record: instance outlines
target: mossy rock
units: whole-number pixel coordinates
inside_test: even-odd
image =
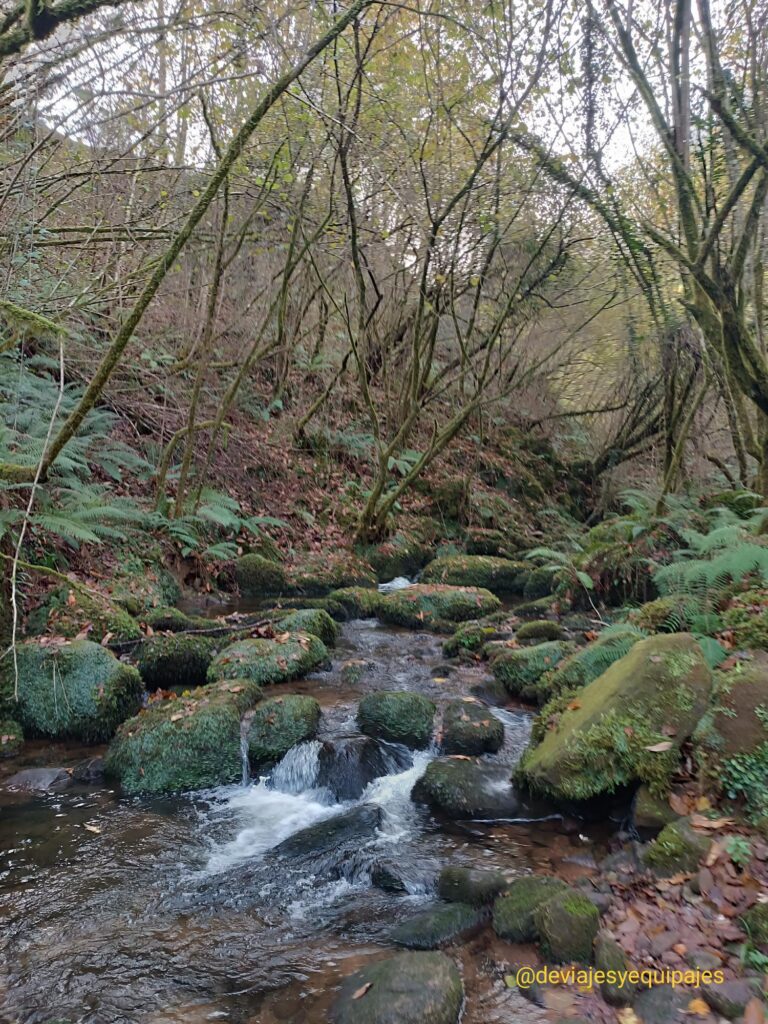
[[[520,803],[511,785],[507,782],[506,774],[496,766],[461,757],[440,757],[430,762],[423,775],[412,788],[411,799],[418,803],[424,803],[433,810],[453,819],[499,819],[513,817],[519,813]]]
[[[271,764],[279,760],[296,744],[313,738],[317,731],[321,715],[320,704],[311,696],[288,694],[262,701],[255,709],[248,728],[247,737],[250,764],[255,768]]]
[[[434,546],[434,530],[425,530],[417,525],[411,528],[400,528],[392,536],[382,543],[364,546],[359,552],[362,558],[372,567],[379,581],[384,582],[400,577],[411,577],[421,569],[430,559]]]
[[[768,952],[768,903],[757,903],[746,911],[741,920],[749,938],[752,944]]]
[[[485,589],[432,584],[420,584],[384,595],[377,608],[377,615],[383,622],[412,628],[444,630],[451,628],[446,624],[460,622],[483,617],[500,609],[499,599]]]
[[[146,623],[154,632],[183,632],[195,629],[209,628],[216,623],[202,617],[189,615],[174,607],[166,606],[161,606],[152,609],[141,616],[142,621]]]
[[[195,688],[205,683],[207,671],[217,650],[217,641],[208,637],[179,634],[168,636],[155,635],[143,641],[136,652],[136,665],[147,689],[152,690],[176,687]],[[227,640],[220,640],[219,646],[227,644]]]
[[[701,860],[705,857],[711,845],[711,839],[706,835],[693,829],[688,819],[681,818],[666,825],[655,839],[643,851],[641,856],[643,864],[659,876],[668,876],[683,872],[697,872]]]
[[[565,691],[572,691],[588,684],[595,680],[615,662],[625,656],[638,640],[643,639],[643,634],[636,629],[629,627],[615,627],[609,633],[600,636],[590,643],[576,650],[558,663],[557,667],[544,677],[542,689],[549,693],[549,700]]]
[[[509,593],[521,593],[527,572],[530,568],[526,564],[498,557],[461,554],[437,558],[428,564],[421,577],[423,582],[461,586],[482,587],[492,592]]]
[[[311,596],[322,596],[336,590],[352,587],[372,587],[376,585],[376,575],[370,564],[351,551],[338,551],[304,556],[302,562],[286,568],[286,592]]]
[[[515,614],[520,617],[529,617],[540,619],[551,614],[554,608],[562,608],[564,603],[562,599],[556,595],[549,593],[545,596],[534,600],[527,600],[515,605],[514,610]]]
[[[503,531],[499,529],[477,527],[473,527],[466,530],[465,541],[466,554],[473,555],[510,557],[510,552],[516,551],[520,545],[514,543],[510,545]]]
[[[381,691],[368,694],[360,701],[357,713],[357,720],[361,731],[370,736],[391,742],[400,743],[412,748],[421,749],[428,746],[432,737],[435,705],[423,695],[410,692],[388,691]]]
[[[284,592],[287,588],[285,570],[281,565],[256,553],[252,553],[243,556],[236,561],[234,572],[236,582],[241,593],[247,597],[266,597]]]
[[[733,642],[736,647],[768,651],[768,590],[761,589],[736,593],[732,598],[729,607],[722,613],[722,627],[731,631],[733,635]]]
[[[72,639],[87,630],[94,641],[99,642],[107,635],[116,641],[139,640],[143,635],[139,623],[125,610],[108,597],[95,591],[87,593],[62,586],[52,591],[44,604],[30,613],[27,624],[29,635],[51,634]]]
[[[0,719],[0,758],[4,758],[16,756],[22,749],[24,741],[24,737],[22,727],[15,720],[8,718]]]
[[[490,711],[486,706],[474,701],[452,701],[445,708],[443,718],[443,730],[442,749],[447,754],[460,754],[472,756],[498,752],[504,742],[504,729],[502,724]]]
[[[445,954],[438,952],[404,952],[388,959],[369,964],[345,979],[331,1011],[330,1020],[335,1024],[457,1024],[464,998],[463,986],[458,969]],[[361,991],[365,993],[364,997],[358,996]]]
[[[293,633],[310,633],[317,637],[327,646],[334,646],[340,633],[340,629],[338,625],[324,609],[300,609],[276,619],[277,625],[281,630]]]
[[[543,954],[549,961],[557,963],[588,963],[592,960],[593,944],[599,928],[599,910],[584,894],[570,888],[566,888],[538,906],[534,912],[535,926]]]
[[[14,712],[27,736],[39,736],[59,740],[73,739],[88,743],[102,743],[112,736],[119,724],[139,709],[144,688],[137,670],[121,662],[106,648],[91,641],[83,640],[69,643],[45,645],[32,641],[17,645],[18,681],[18,702],[14,707]],[[2,664],[3,692],[10,695],[13,689],[13,660],[7,657]]]
[[[139,616],[147,610],[154,607],[174,605],[181,598],[181,588],[172,573],[163,566],[155,562],[132,556],[123,562],[120,573],[110,582],[108,587],[112,600],[132,615]]]
[[[509,884],[507,892],[495,900],[493,907],[493,928],[498,936],[511,942],[522,943],[531,942],[539,938],[534,915],[539,906],[549,900],[556,894],[568,888],[565,882],[553,876],[527,876],[515,880]]]
[[[466,475],[445,478],[436,483],[420,482],[419,489],[427,491],[431,499],[431,503],[428,511],[439,520],[454,524],[462,524],[467,522],[470,512],[471,497],[470,480]]]
[[[556,590],[557,582],[557,571],[549,568],[539,567],[529,571],[525,580],[522,592],[524,599],[529,602],[545,598]]]
[[[711,674],[698,643],[688,633],[652,636],[636,643],[627,655],[609,667],[606,672],[578,692],[578,699],[563,708],[555,727],[546,731],[540,743],[527,748],[517,773],[533,789],[561,799],[586,799],[634,782],[646,782],[654,793],[664,794],[677,767],[681,745],[690,736],[707,708],[712,684]]]
[[[632,968],[620,944],[608,932],[599,932],[594,941],[594,959],[596,969],[604,972],[613,979]],[[619,984],[618,980],[604,980],[600,986],[602,996],[609,1005],[616,1007],[621,1007],[631,1005],[634,998],[636,986],[626,978],[623,984]]]
[[[481,650],[485,644],[506,634],[504,626],[508,617],[504,612],[498,612],[483,618],[469,621],[458,626],[451,637],[445,640],[443,644],[443,653],[448,657],[454,657],[463,651],[474,652]]]
[[[456,866],[446,866],[439,874],[437,887],[438,895],[445,901],[480,906],[492,903],[498,896],[508,888],[509,883],[501,872]]]
[[[521,625],[516,631],[516,639],[520,641],[552,641],[563,640],[565,637],[565,632],[559,624],[551,620],[543,619],[545,620],[532,620]]]
[[[241,718],[261,697],[261,688],[251,680],[233,679],[210,684],[193,691],[189,696],[157,701],[136,716],[123,723],[109,747],[105,760],[105,772],[118,779],[125,794],[154,794],[193,790],[235,783],[242,778]]]
[[[248,679],[262,686],[296,679],[302,677],[326,662],[328,656],[326,647],[320,639],[312,634],[292,634],[284,641],[257,638],[241,640],[225,648],[214,658],[209,667],[207,677],[209,682],[227,679]]]
[[[660,632],[674,632],[683,630],[687,623],[691,599],[683,595],[669,595],[654,599],[629,612],[627,620],[630,624],[638,628],[651,633]]]
[[[633,822],[639,828],[661,830],[667,825],[675,821],[679,816],[672,809],[666,799],[653,794],[646,784],[640,786],[635,796],[633,807]]]
[[[377,616],[380,607],[385,598],[377,589],[364,587],[347,587],[332,592],[328,597],[341,606],[349,619],[372,618]]]
[[[491,670],[495,678],[504,684],[508,692],[523,699],[542,704],[551,696],[552,690],[544,677],[556,667],[576,647],[573,643],[561,641],[549,641],[532,647],[517,649],[502,649],[491,661]]]
[[[482,919],[480,913],[476,907],[463,903],[455,902],[447,905],[427,910],[403,922],[394,929],[390,936],[392,942],[410,949],[436,949],[467,936],[479,927]]]

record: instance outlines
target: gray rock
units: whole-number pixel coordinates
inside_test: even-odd
[[[502,872],[449,866],[441,870],[438,881],[438,893],[442,899],[452,902],[466,903],[477,906],[490,903],[508,887],[509,883]]]
[[[672,1022],[685,1020],[681,1012],[686,1009],[691,994],[681,989],[665,985],[659,985],[640,991],[634,1002],[633,1008],[637,1016],[646,1024],[672,1024]]]
[[[331,1012],[332,1024],[457,1024],[463,999],[463,987],[458,970],[448,957],[438,952],[404,952],[393,957],[367,966],[345,979]]]
[[[72,781],[70,774],[62,768],[30,768],[19,771],[6,780],[4,788],[34,791],[46,791],[52,789],[63,789],[70,785]]]
[[[427,910],[405,921],[394,929],[390,937],[394,943],[412,949],[435,949],[440,947],[471,933],[479,927],[482,919],[481,913],[477,908],[461,903],[452,903]]]
[[[758,995],[759,989],[754,987],[745,979],[735,979],[718,984],[702,985],[702,995],[711,1008],[725,1017],[732,1020],[740,1016],[751,999]]]

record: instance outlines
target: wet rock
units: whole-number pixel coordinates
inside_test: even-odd
[[[497,752],[504,743],[504,729],[502,723],[484,706],[476,702],[462,701],[453,701],[446,706],[443,717],[443,733],[442,750],[448,754],[462,754],[472,756]]]
[[[436,706],[421,694],[403,691],[379,691],[365,696],[358,706],[357,719],[361,730],[368,735],[419,749],[427,747],[432,737],[432,724]]]
[[[511,630],[504,629],[508,616],[501,611],[481,619],[473,620],[461,624],[443,644],[443,653],[449,657],[455,657],[462,652],[477,652],[488,642],[511,634]]]
[[[218,648],[229,644],[227,638],[217,641],[210,637],[177,634],[169,636],[156,635],[143,641],[136,652],[136,665],[148,690],[177,688],[191,689],[205,684],[207,670]]]
[[[644,849],[642,855],[643,864],[659,876],[671,875],[680,872],[693,872],[697,870],[701,859],[705,857],[711,845],[711,839],[706,835],[691,828],[688,819],[681,818],[664,827],[655,840]]]
[[[673,822],[679,817],[671,808],[666,800],[653,794],[647,785],[641,785],[638,790],[635,797],[633,808],[634,823],[639,828],[660,830],[665,826]]]
[[[565,633],[562,627],[557,623],[551,620],[545,619],[541,620],[532,620],[521,625],[516,631],[516,639],[520,641],[555,641],[564,639]]]
[[[594,943],[594,954],[595,966],[598,970],[608,972],[614,977],[620,972],[627,971],[630,967],[627,957],[618,942],[605,932],[599,932]],[[623,985],[616,981],[603,981],[600,986],[604,1000],[612,1006],[619,1007],[630,1005],[633,1001],[636,987],[628,981]]]
[[[331,1012],[332,1024],[457,1024],[463,999],[463,987],[458,970],[448,957],[438,952],[405,952],[368,966],[345,979]]]
[[[432,584],[418,584],[409,588],[388,594],[382,597],[377,606],[376,613],[382,622],[418,629],[450,629],[449,623],[456,623],[478,618],[499,611],[501,606],[499,600],[488,589]]]
[[[33,791],[47,791],[53,789],[61,789],[71,785],[72,779],[69,773],[63,768],[28,768],[16,773],[4,781],[4,787],[10,789]]]
[[[413,787],[411,797],[415,802],[424,803],[452,818],[482,818],[486,819],[516,817],[520,811],[520,800],[507,778],[507,773],[502,769],[475,761],[456,758],[439,758],[430,763],[421,779]]]
[[[317,637],[327,646],[334,647],[340,632],[340,627],[325,610],[318,608],[306,608],[296,610],[277,619],[275,624],[281,630],[293,633],[308,633]]]
[[[593,944],[599,925],[599,911],[582,893],[568,887],[538,906],[534,912],[534,921],[543,953],[550,961],[566,963],[573,961],[587,963],[591,962]]]
[[[19,699],[14,711],[26,735],[48,737],[54,739],[76,739],[88,743],[104,742],[112,736],[119,724],[139,710],[144,686],[136,669],[121,662],[105,647],[91,641],[81,640],[63,644],[44,645],[33,641],[17,645]],[[5,658],[0,664],[0,671],[7,680],[12,669],[12,659]]]
[[[446,901],[463,903],[476,906],[492,903],[509,885],[505,877],[501,872],[454,866],[447,866],[441,870],[438,880],[438,894]]]
[[[373,837],[382,820],[382,810],[374,804],[363,804],[344,813],[317,823],[294,834],[274,848],[273,854],[282,857],[301,857],[308,856],[317,857],[331,853],[342,853],[351,849],[356,850],[361,844],[366,843]]]
[[[332,743],[325,743],[319,755],[318,785],[330,790],[338,802],[359,798],[370,783],[380,777],[406,770],[413,763],[410,753],[397,745],[385,744],[366,736],[355,736],[337,740]]]
[[[256,768],[277,762],[296,744],[313,738],[317,731],[321,715],[320,705],[314,698],[304,695],[289,694],[263,701],[254,709],[247,733],[248,754],[251,765]]]
[[[450,904],[425,911],[407,920],[394,929],[390,936],[393,943],[412,949],[435,949],[468,935],[479,927],[482,919],[480,911],[475,907],[461,903]]]
[[[710,1007],[718,1013],[732,1021],[743,1014],[747,1005],[759,992],[759,986],[754,986],[745,979],[735,979],[716,984],[702,985],[702,995]]]
[[[422,575],[423,582],[459,586],[481,587],[493,592],[521,594],[530,569],[528,563],[513,561],[501,557],[461,554],[436,558],[427,565]]]
[[[575,648],[573,644],[561,641],[552,641],[539,644],[533,647],[518,649],[500,649],[491,662],[491,670],[496,679],[503,683],[510,694],[542,705],[552,694],[545,677]]]
[[[640,991],[636,997],[633,1006],[634,1012],[644,1024],[669,1024],[674,1021],[683,1020],[683,1013],[687,1007],[691,995],[684,990],[666,985],[658,985]]]
[[[539,743],[528,748],[520,764],[519,774],[532,788],[559,798],[583,800],[637,781],[647,782],[656,793],[664,790],[678,765],[680,746],[689,737],[707,708],[711,686],[711,674],[698,643],[688,634],[651,636],[635,644],[627,655],[610,666],[602,675],[578,692],[578,697],[561,709],[553,728],[546,731]]]
[[[103,757],[93,757],[82,762],[75,767],[71,774],[72,780],[75,782],[90,785],[98,784],[103,782],[105,774]]]
[[[281,641],[274,639],[248,639],[239,641],[224,648],[213,660],[208,670],[207,677],[209,682],[236,679],[247,679],[261,686],[298,679],[321,665],[328,659],[327,649],[321,640],[312,634],[296,633]]]
[[[552,876],[531,876],[517,879],[509,884],[507,893],[495,900],[493,907],[493,928],[498,936],[512,942],[531,942],[539,937],[535,919],[535,911],[557,893],[567,890],[567,885],[561,880]]]

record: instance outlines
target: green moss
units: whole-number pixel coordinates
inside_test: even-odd
[[[670,875],[679,872],[694,872],[698,869],[700,861],[707,854],[712,841],[705,835],[694,831],[686,819],[678,819],[665,826],[654,841],[643,851],[642,858],[644,864],[660,875]]]
[[[684,629],[687,624],[690,599],[682,595],[671,595],[658,598],[630,611],[628,615],[628,622],[638,628],[652,633],[665,631],[674,632]]]
[[[485,589],[431,584],[419,584],[384,596],[377,608],[378,618],[387,623],[421,629],[447,629],[446,623],[454,623],[475,619],[500,610],[500,601]]]
[[[573,644],[561,641],[550,641],[532,647],[517,649],[504,649],[492,659],[491,669],[495,678],[504,684],[510,694],[543,704],[552,693],[545,679],[545,675],[553,669],[575,648]]]
[[[456,1024],[459,1018],[464,996],[461,975],[451,959],[441,952],[409,951],[369,964],[346,978],[328,1019],[335,1024]],[[365,993],[365,998],[360,997],[359,992]]]
[[[474,652],[483,648],[486,643],[496,638],[506,630],[500,629],[507,620],[507,616],[503,611],[479,619],[460,624],[451,637],[443,642],[443,653],[449,657],[454,657],[462,651]]]
[[[181,597],[181,590],[174,576],[164,567],[156,562],[135,556],[130,556],[123,560],[119,574],[111,582],[108,588],[113,600],[132,615],[138,616],[152,607],[174,605]]]
[[[51,592],[45,603],[30,614],[28,621],[28,632],[32,635],[51,634],[72,639],[87,630],[92,640],[99,642],[109,634],[111,639],[122,641],[140,639],[143,635],[138,622],[126,611],[109,598],[94,591],[87,594],[64,587],[60,587]]]
[[[616,661],[620,660],[643,636],[637,629],[614,627],[611,631],[585,646],[578,649],[564,659],[544,678],[545,688],[553,697],[564,691],[572,692],[596,679]]]
[[[559,624],[551,620],[534,620],[521,625],[516,631],[516,637],[519,641],[540,640],[554,641],[563,639],[565,635],[564,631]]]
[[[336,590],[351,587],[372,587],[376,585],[376,575],[369,564],[353,552],[341,550],[306,555],[301,563],[286,568],[286,587],[288,593],[321,596]]]
[[[152,609],[142,616],[142,620],[156,632],[182,632],[193,629],[210,627],[212,622],[201,617],[189,616],[177,608],[166,606],[161,606]]]
[[[209,637],[176,634],[169,636],[154,636],[142,642],[136,653],[136,665],[148,689],[167,689],[173,687],[194,688],[205,683],[207,670],[217,650],[217,642]],[[226,640],[219,640],[219,646],[228,644]]]
[[[339,635],[340,631],[339,627],[326,611],[319,609],[300,609],[277,619],[278,628],[290,632],[297,632],[310,633],[320,638],[326,646],[334,646]]]
[[[768,948],[768,903],[757,903],[752,907],[746,911],[742,918],[742,922],[751,942],[758,947]]]
[[[633,1002],[636,986],[627,979],[623,985],[619,983],[618,976],[630,968],[629,962],[618,942],[605,932],[599,932],[594,943],[594,953],[595,965],[597,969],[609,975],[609,979],[601,983],[601,992],[605,1000],[609,1005],[618,1007],[629,1005]]]
[[[348,618],[375,618],[384,597],[377,589],[361,587],[348,587],[331,592],[330,598],[342,606],[346,612]]]
[[[521,593],[529,568],[527,564],[497,557],[459,554],[461,555],[440,557],[428,564],[422,575],[423,583],[436,583],[460,586],[482,587],[493,592],[510,593]]]
[[[256,553],[241,556],[235,566],[235,579],[241,593],[245,596],[259,597],[282,593],[287,588],[285,571],[281,565]]]
[[[19,676],[18,701],[13,711],[27,735],[48,737],[54,739],[74,739],[89,743],[104,742],[113,734],[120,722],[137,711],[141,703],[143,685],[137,670],[120,662],[104,646],[88,641],[75,641],[70,643],[45,645],[30,641],[17,646],[17,656]],[[12,659],[6,658],[2,664],[3,689],[6,694],[13,692]]]
[[[497,899],[493,907],[493,928],[498,936],[512,942],[531,942],[538,938],[534,915],[539,906],[549,900],[557,893],[566,889],[566,883],[557,878],[548,876],[530,876],[517,879],[509,885],[507,893]]]
[[[661,829],[665,826],[677,820],[678,816],[671,808],[666,800],[658,797],[652,793],[646,784],[639,788],[635,798],[633,810],[633,818],[636,825],[641,828],[654,829]]]
[[[314,635],[298,633],[281,642],[269,639],[248,639],[239,641],[225,648],[212,661],[207,674],[209,682],[227,679],[248,679],[262,686],[299,678],[327,661],[327,650],[321,640]]]
[[[358,707],[357,718],[361,731],[368,735],[420,749],[428,746],[432,736],[432,724],[436,708],[434,704],[421,694],[409,692],[380,691],[364,696]]]
[[[360,549],[359,554],[373,569],[379,581],[388,581],[401,576],[410,577],[419,571],[430,559],[434,547],[435,533],[434,525],[431,520],[414,521],[410,526],[401,526],[388,540],[376,545],[369,545]]]
[[[8,718],[4,718],[0,720],[0,757],[12,757],[18,754],[23,746],[24,738],[22,727],[15,720]]]
[[[109,747],[105,760],[105,772],[118,780],[126,794],[152,794],[199,789],[234,783],[242,777],[241,724],[242,715],[260,699],[261,688],[250,680],[233,679],[207,685],[192,692],[189,696],[157,701],[133,718],[123,723]]]
[[[486,753],[496,753],[501,747],[504,740],[504,729],[502,724],[490,711],[487,707],[478,703],[466,701],[453,701],[446,706],[443,717],[443,741],[442,746],[445,753],[474,756]]]
[[[599,927],[599,910],[585,895],[571,889],[564,889],[539,906],[533,914],[543,954],[551,961],[561,963],[579,962],[588,963],[592,960],[593,943]]]
[[[547,568],[536,568],[530,570],[525,581],[522,593],[525,600],[529,602],[538,600],[546,597],[554,592],[557,586],[557,571]]]
[[[313,697],[302,695],[284,695],[261,702],[255,709],[247,733],[249,759],[253,767],[259,767],[276,762],[294,745],[314,737],[320,721],[321,711],[319,703]]]

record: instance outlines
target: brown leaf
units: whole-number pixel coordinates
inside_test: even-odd
[[[567,706],[568,710],[577,710],[582,707],[581,702],[577,700],[572,700]]]
[[[171,722],[175,722],[183,718],[184,716],[183,712],[178,712],[171,715],[170,720]]]
[[[743,1024],[764,1024],[765,1020],[765,1013],[762,1001],[758,998],[754,996],[749,1002],[745,1008],[743,1016]]]
[[[714,830],[729,826],[734,824],[734,819],[726,817],[714,819],[707,818],[700,814],[693,814],[690,818],[690,823],[695,829]]]
[[[372,982],[367,982],[355,991],[351,996],[352,1000],[357,1000],[365,996],[372,986]]]
[[[677,814],[681,816],[686,816],[690,809],[687,798],[681,794],[674,792],[670,794],[668,802],[671,809]]]
[[[701,1017],[708,1017],[710,1014],[710,1009],[707,1003],[702,998],[697,997],[690,1000],[688,1004],[686,1013]]]
[[[665,752],[670,750],[673,746],[671,741],[668,740],[644,747],[644,749],[650,752]]]
[[[86,823],[83,827],[88,831],[95,834],[101,834],[102,830],[100,827]]]
[[[68,595],[66,600],[66,604],[71,607],[75,606],[77,602],[75,594],[73,590],[69,590]]]

